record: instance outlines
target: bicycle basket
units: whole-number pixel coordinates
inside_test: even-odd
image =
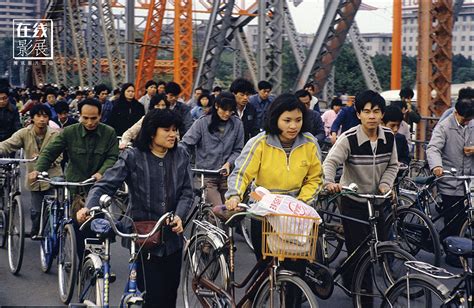
[[[285,258],[296,259],[316,260],[316,246],[318,235],[318,227],[321,221],[319,217],[300,216],[285,214],[272,214],[264,217],[262,224],[262,253],[264,257],[276,257],[282,262]]]

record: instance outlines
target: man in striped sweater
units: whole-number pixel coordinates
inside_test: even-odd
[[[337,140],[325,159],[323,166],[325,178],[325,187],[331,194],[341,191],[342,186],[347,186],[352,183],[356,183],[359,188],[358,193],[367,194],[384,194],[390,190],[396,177],[398,169],[396,144],[393,133],[390,129],[381,126],[383,116],[385,108],[385,101],[378,93],[369,90],[356,95],[355,104],[357,116],[360,120],[360,124],[344,132]],[[343,224],[347,250],[349,256],[359,246],[370,232],[369,226],[343,219]],[[367,201],[350,195],[342,196],[340,210],[343,215],[351,216],[358,219],[368,221],[368,214]],[[377,226],[380,241],[384,238],[382,231],[383,221],[383,209],[390,200],[373,205],[378,219]],[[343,167],[343,172],[340,183],[335,183],[336,169],[341,163]],[[345,282],[350,286],[350,279],[354,269],[346,271],[347,275],[343,276]],[[363,307],[370,307],[371,298],[366,298],[367,302]],[[371,289],[371,283],[367,282],[366,287]]]

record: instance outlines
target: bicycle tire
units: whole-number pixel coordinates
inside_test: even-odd
[[[280,272],[276,274],[275,288],[274,292],[278,292],[280,294],[273,301],[272,307],[300,307],[302,303],[306,303],[310,308],[317,308],[318,304],[314,294],[310,288],[304,280],[298,276]],[[257,308],[261,308],[270,307],[272,303],[269,301],[270,293],[270,280],[269,276],[262,284],[256,294],[252,307]],[[285,292],[290,284],[294,286],[291,289],[289,294],[280,293]],[[298,287],[299,291],[293,290]],[[290,303],[286,302],[290,300]],[[297,293],[301,292],[301,294]]]
[[[428,308],[435,307],[445,307],[445,305],[448,301],[450,291],[446,286],[435,279],[426,275],[414,274],[409,275],[401,278],[387,290],[386,296],[382,304],[381,308],[403,308],[411,306],[412,307],[424,307]],[[453,298],[448,303],[453,304],[453,307],[461,307],[460,303],[457,298]],[[407,277],[409,282],[410,291],[407,291]]]
[[[251,226],[250,228],[251,218],[248,216],[247,216],[243,218],[240,223],[240,230],[244,239],[245,242],[252,252],[254,251],[254,249],[251,237]]]
[[[334,231],[329,231],[324,233],[322,232],[318,233],[317,255],[318,260],[323,264],[327,266],[337,259],[340,253],[343,249],[345,243],[344,239],[341,235]],[[326,243],[328,248],[328,258],[325,257],[323,251],[323,236],[325,236]]]
[[[40,243],[40,263],[41,269],[44,273],[48,273],[50,271],[54,257],[53,248],[55,240],[54,241],[55,234],[51,227],[53,227],[50,221],[50,216],[45,214],[45,219],[42,236]]]
[[[394,244],[387,244],[377,248],[377,255],[375,275],[372,266],[370,251],[366,251],[360,258],[354,272],[354,277],[352,282],[353,298],[354,307],[379,307],[383,299],[386,290],[399,278],[406,274],[406,268],[404,264],[407,261],[415,261],[414,257]],[[378,291],[371,291],[376,287],[364,285],[364,279],[367,275],[371,280],[370,284],[373,285],[374,279],[382,278],[374,282]],[[395,261],[398,261],[398,266],[395,270],[399,270],[398,274],[392,273]]]
[[[212,206],[208,204],[203,204],[205,205],[201,205],[201,211],[198,211],[195,218],[196,219],[200,221],[207,221],[213,225],[217,227],[222,229],[222,224],[219,218],[216,217],[212,210]],[[196,233],[196,225],[192,224],[191,230],[190,237],[193,237]]]
[[[6,244],[7,228],[8,223],[7,222],[7,215],[5,211],[4,210],[0,210],[0,248],[4,248]]]
[[[385,226],[385,234],[390,234],[394,236],[403,249],[407,251],[413,256],[415,256],[422,250],[434,255],[433,256],[435,257],[428,262],[440,267],[442,252],[440,242],[439,234],[431,220],[421,211],[410,206],[403,206],[396,209],[397,213],[397,224],[395,224],[394,219],[393,212],[387,216]],[[392,230],[395,225],[397,226],[397,230]]]
[[[224,244],[203,233],[199,233],[191,239],[189,244],[184,253],[182,277],[182,287],[184,308],[192,308],[201,306],[199,300],[194,293],[192,285],[194,277],[199,274],[200,274],[199,269],[204,269],[213,256],[215,251],[220,248]],[[207,278],[223,289],[227,289],[227,285],[229,281],[229,274],[226,259],[224,254],[222,254],[215,259],[216,265],[212,265],[207,269],[205,277]]]
[[[78,289],[78,293],[79,301],[89,306],[101,307],[103,304],[104,280],[103,278],[100,278],[99,272],[102,267],[101,261],[98,262],[101,264],[96,264],[97,262],[88,257],[86,257],[83,263],[81,270],[79,274]],[[83,294],[84,290],[86,292]]]
[[[72,224],[66,224],[60,235],[60,248],[58,264],[58,283],[60,299],[65,304],[69,304],[72,297],[76,281],[77,265],[77,249],[75,232]]]
[[[17,275],[21,269],[23,257],[24,247],[24,219],[23,212],[21,204],[20,196],[16,195],[12,200],[12,203],[10,209],[8,233],[8,259],[10,271],[13,275]]]

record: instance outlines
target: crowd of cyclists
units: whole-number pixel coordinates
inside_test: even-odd
[[[412,100],[414,95],[412,89],[401,89],[399,101],[389,102],[373,90],[360,91],[352,101],[344,97],[333,97],[326,111],[314,95],[314,86],[310,83],[292,93],[273,95],[271,82],[259,81],[256,89],[251,82],[243,78],[236,78],[227,90],[196,88],[191,99],[185,102],[181,96],[182,89],[178,83],[149,80],[146,84],[144,96],[136,100],[134,83],[126,83],[114,91],[103,83],[87,90],[76,90],[50,85],[27,89],[11,89],[6,86],[0,87],[0,153],[5,157],[14,157],[16,151],[23,149],[25,158],[38,158],[27,165],[27,186],[31,192],[30,211],[32,227],[30,233],[31,240],[41,239],[40,228],[41,204],[44,197],[52,192],[47,183],[35,181],[43,171],[51,177],[62,176],[68,181],[79,182],[93,177],[96,181],[90,190],[72,191],[86,198],[84,206],[74,216],[79,260],[83,257],[85,237],[95,236],[78,228],[90,217],[89,209],[97,205],[102,194],[113,196],[125,181],[129,188],[129,202],[126,214],[136,222],[157,220],[167,212],[174,212],[173,219],[163,233],[162,244],[142,252],[137,273],[138,288],[147,289],[145,303],[148,307],[176,307],[184,244],[183,223],[193,205],[194,195],[193,187],[200,188],[199,179],[193,178],[191,167],[210,170],[221,169],[221,176],[206,177],[207,201],[216,207],[225,204],[228,211],[234,211],[245,200],[251,187],[263,186],[273,193],[290,195],[312,206],[322,191],[334,194],[353,183],[358,184],[358,193],[383,195],[392,190],[401,164],[409,165],[413,157],[413,128],[421,119]],[[430,172],[438,177],[454,168],[458,175],[474,176],[474,89],[461,89],[454,105],[434,128],[431,139],[425,147]],[[444,216],[445,222],[456,220],[444,237],[457,235],[468,215],[459,202],[465,193],[458,179],[439,180],[438,190],[444,209],[457,205]],[[342,219],[345,243],[349,256],[371,232],[368,226],[362,226],[356,222]],[[341,198],[338,209],[341,214],[367,221],[370,217],[365,201],[347,194]],[[383,226],[386,210],[391,207],[392,198],[374,202],[380,239],[389,239]],[[252,241],[256,258],[261,258],[261,222],[252,219],[251,229]],[[306,260],[285,263],[286,268],[305,275]],[[458,258],[447,253],[446,263],[459,267]],[[120,226],[125,230],[132,230],[134,223],[123,220]],[[350,287],[351,271],[347,271],[343,281]],[[368,297],[362,307],[368,307],[372,301]],[[464,215],[453,216],[460,210]]]

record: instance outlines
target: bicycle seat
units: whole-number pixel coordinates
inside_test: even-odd
[[[114,234],[112,230],[112,228],[109,221],[105,219],[99,218],[95,218],[91,223],[91,230],[97,234],[100,238],[107,238],[105,237],[113,238]]]
[[[240,212],[245,211],[245,209],[238,207],[233,210],[228,210],[226,206],[224,205],[217,205],[212,208],[214,215],[218,218],[224,223],[233,215]],[[244,218],[244,215],[234,218],[229,226],[234,227]]]
[[[461,256],[467,258],[473,258],[474,256],[474,242],[470,239],[462,237],[455,236],[451,236],[446,238],[443,242],[445,250],[450,253],[457,256]]]
[[[437,176],[431,175],[433,176],[423,177],[417,177],[413,178],[413,181],[417,184],[424,185],[428,185],[432,183],[436,177]]]

